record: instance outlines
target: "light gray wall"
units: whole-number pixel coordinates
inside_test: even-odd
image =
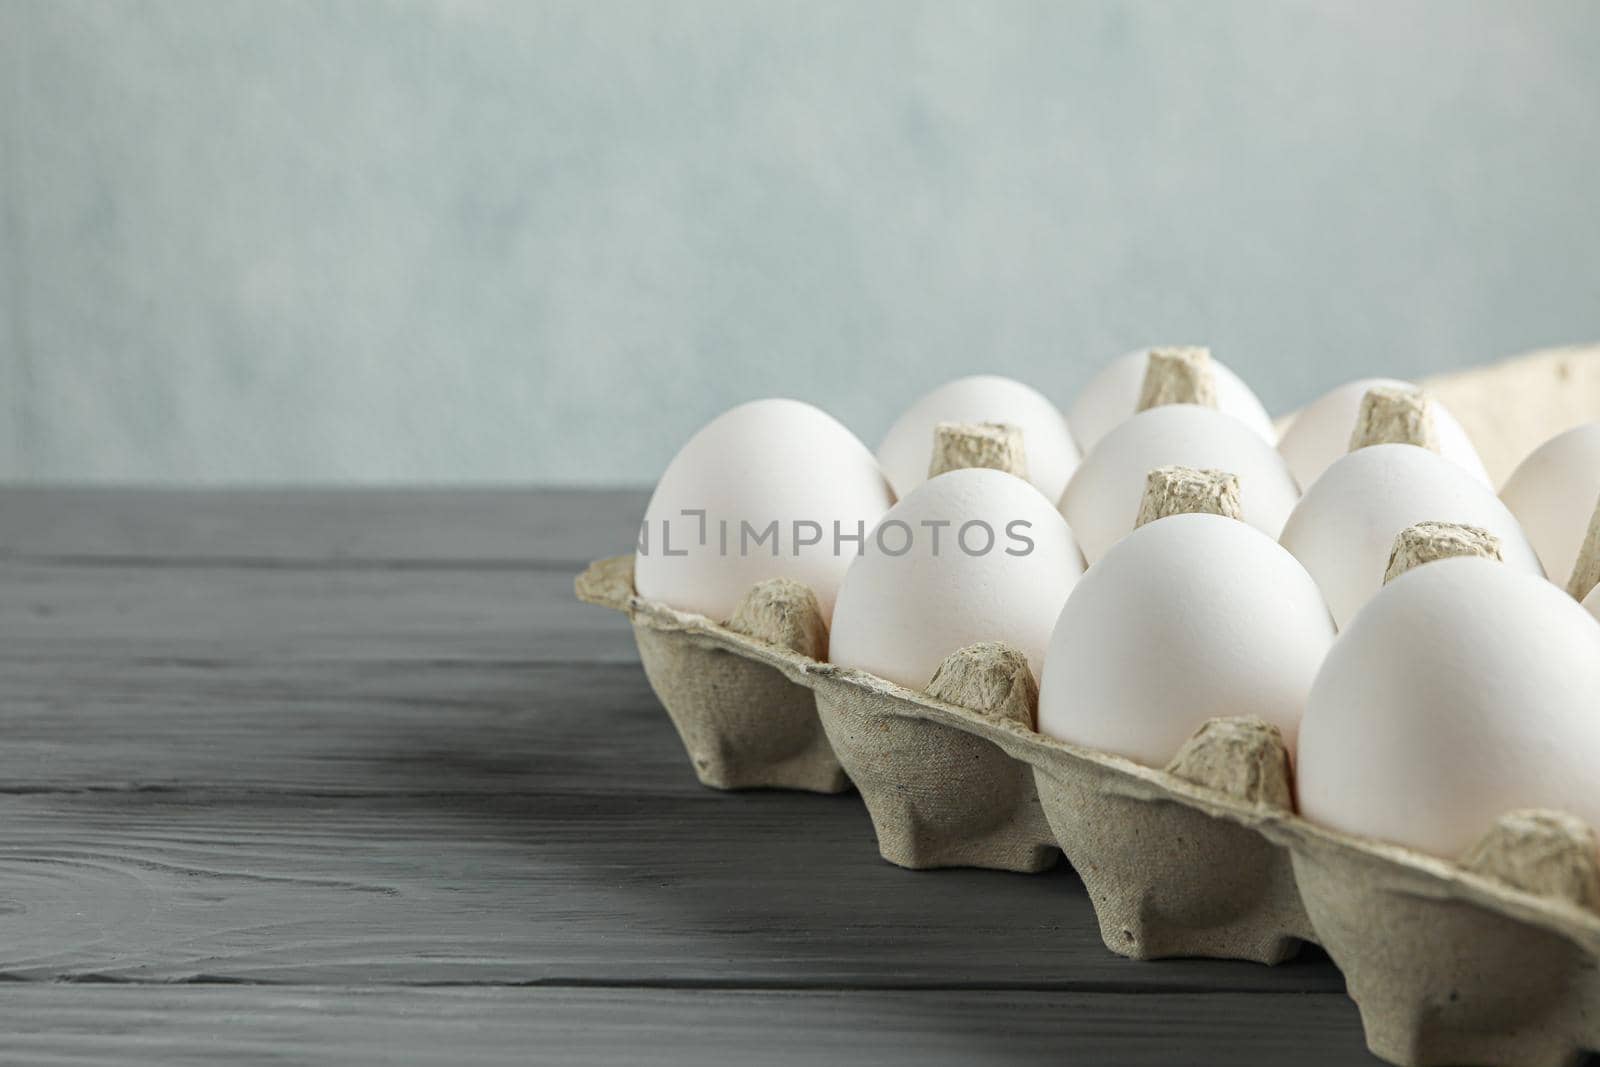
[[[368,0],[0,0],[0,390],[0,478],[127,481],[646,481],[696,425],[741,398],[788,393],[827,406],[873,444],[897,409],[925,387],[978,367],[1018,375],[1065,402],[1098,362],[1148,340],[1209,343],[1278,410],[1361,372],[1422,374],[1547,344],[1600,339],[1600,4],[1421,2],[1014,3]]]

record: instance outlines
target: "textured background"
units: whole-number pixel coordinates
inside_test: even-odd
[[[1209,343],[1278,410],[1361,372],[1419,375],[1549,344],[1600,339],[1600,4],[1423,2],[999,3],[538,2],[315,0],[0,0],[0,478],[145,481],[650,481],[693,427],[741,398],[786,392],[829,407],[873,444],[898,408],[926,386],[983,367],[1029,379],[1063,403],[1099,362],[1148,340]]]

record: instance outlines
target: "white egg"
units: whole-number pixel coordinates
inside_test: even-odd
[[[1342,629],[1382,585],[1396,537],[1407,527],[1426,520],[1479,526],[1499,538],[1505,565],[1540,577],[1543,573],[1536,554],[1513,516],[1489,488],[1455,464],[1427,450],[1412,445],[1388,444],[1363,447],[1332,464],[1304,495],[1283,527],[1281,542],[1303,564],[1320,586],[1338,624]]]
[[[698,431],[681,449],[666,469],[648,505],[636,556],[634,585],[641,596],[721,621],[727,619],[756,582],[783,576],[803,582],[815,592],[825,620],[831,613],[837,588],[861,541],[893,504],[892,492],[871,453],[849,430],[819,409],[792,399],[765,399],[745,403],[722,414]]]
[[[1595,715],[1595,694],[1600,691],[1600,626],[1556,586],[1489,560],[1455,557],[1421,566],[1396,578],[1343,630],[1314,682],[1302,727],[1297,770],[1300,811],[1310,820],[1350,833],[1399,843],[1449,858],[1460,857],[1507,811],[1528,807],[1561,809],[1600,827],[1600,791],[1594,787],[1600,759],[1600,716]]]
[[[1041,733],[1159,767],[1167,764],[1182,745],[1208,718],[1254,715],[1279,727],[1291,752],[1312,679],[1334,637],[1334,628],[1317,586],[1297,561],[1265,534],[1237,520],[1209,514],[1181,514],[1150,522],[1122,540],[1076,584],[1053,631],[1041,681],[1039,727]]]
[[[1244,520],[1276,539],[1299,494],[1285,462],[1272,447],[1240,421],[1207,407],[1178,404],[1154,407],[1127,420],[1103,438],[1083,460],[1061,499],[1061,509],[1091,565],[1133,528],[1150,470],[1171,465],[1226,471],[1238,476]]]
[[[1600,494],[1600,421],[1577,427],[1550,439],[1523,460],[1501,488],[1500,497],[1521,524],[1551,580],[1564,586],[1570,577]]]
[[[1022,433],[1028,480],[1053,502],[1058,499],[1079,458],[1065,419],[1052,402],[1031,387],[1005,377],[982,375],[953,380],[922,396],[895,421],[878,448],[877,457],[896,494],[902,498],[927,479],[934,446],[935,428],[940,422],[1000,422],[1016,426]]]
[[[984,641],[1004,642],[1026,655],[1037,678],[1054,620],[1082,570],[1081,558],[1067,525],[1041,494],[1014,475],[983,468],[949,471],[922,484],[890,510],[841,584],[830,641],[830,660],[836,664],[858,668],[912,689],[924,690],[944,658],[964,647]]]
[[[1149,348],[1141,348],[1125,354],[1106,366],[1082,388],[1068,411],[1068,421],[1081,452],[1087,454],[1111,430],[1135,414],[1148,363]],[[1213,358],[1210,363],[1214,373],[1218,410],[1243,422],[1270,445],[1278,440],[1271,419],[1255,392],[1227,366]]]
[[[1349,451],[1350,440],[1366,393],[1376,387],[1418,389],[1413,383],[1383,378],[1370,378],[1349,382],[1324,394],[1301,411],[1282,435],[1278,447],[1303,490],[1310,487],[1326,468]],[[1441,455],[1462,467],[1491,489],[1493,484],[1470,438],[1458,420],[1436,398],[1431,405]]]

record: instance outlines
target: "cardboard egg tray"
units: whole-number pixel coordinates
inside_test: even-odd
[[[883,857],[904,867],[976,866],[1026,872],[1044,870],[1063,852],[1087,886],[1107,947],[1130,958],[1206,956],[1276,963],[1293,955],[1303,940],[1321,945],[1343,972],[1374,1052],[1396,1064],[1567,1064],[1600,1047],[1600,865],[1593,829],[1560,812],[1508,812],[1459,863],[1325,829],[1294,815],[1289,760],[1275,728],[1252,719],[1212,719],[1160,770],[1042,736],[1032,729],[1037,689],[1021,654],[998,645],[972,646],[949,657],[922,693],[825,661],[827,635],[809,589],[783,580],[759,584],[725,624],[637,597],[631,556],[595,562],[576,582],[579,598],[629,615],[647,675],[678,730],[702,783],[719,788],[775,787],[835,793],[855,785],[869,809]],[[1600,347],[1552,350],[1422,383],[1466,425],[1496,483],[1542,440],[1600,415]]]
[[[854,783],[869,809],[884,858],[905,867],[976,866],[1026,872],[1044,870],[1063,852],[1088,888],[1107,947],[1129,958],[1205,956],[1275,963],[1294,955],[1303,940],[1321,945],[1343,972],[1374,1052],[1396,1064],[1566,1065],[1600,1044],[1600,878],[1590,829],[1553,813],[1508,813],[1463,864],[1313,826],[1293,813],[1288,757],[1275,729],[1255,719],[1216,719],[1205,724],[1164,771],[1045,737],[1030,728],[1036,691],[1021,655],[996,644],[965,649],[946,660],[925,694],[821,661],[826,641],[807,590],[792,583],[761,583],[726,625],[636,596],[629,556],[596,562],[576,582],[579,598],[629,615],[647,675],[682,737],[701,781],[716,788],[777,787],[836,793]]]

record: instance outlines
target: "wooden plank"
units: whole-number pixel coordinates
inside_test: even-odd
[[[199,490],[0,488],[0,556],[51,560],[208,560],[249,565],[331,560],[349,563],[449,562],[500,565],[554,562],[570,564],[629,550],[649,494],[643,490],[493,489]]]
[[[1068,869],[1033,876],[971,870],[911,872],[881,862],[858,798],[776,793],[692,796],[437,795],[334,798],[185,790],[0,796],[0,978],[330,983],[711,982],[786,987],[987,987],[1052,989],[1337,991],[1343,982],[1319,952],[1277,968],[1229,961],[1133,962],[1101,948],[1084,887]]]
[[[328,795],[554,793],[710,796],[696,780],[673,729],[638,667],[551,663],[405,661],[276,663],[67,660],[7,661],[0,680],[0,793],[192,787]]]
[[[944,983],[955,973],[1004,982],[1338,989],[1325,960],[1274,972],[1245,965],[1194,963],[1153,970],[1119,961],[1100,948],[1088,904],[1070,871],[1035,879],[972,871],[914,875],[879,862],[858,799],[786,795],[718,796],[693,785],[676,742],[633,666],[588,669],[559,661],[593,654],[634,657],[620,617],[571,602],[565,574],[37,565],[0,566],[1,720],[12,743],[0,759],[15,794],[1,802],[0,885],[19,887],[0,926],[0,971],[26,977],[259,978],[329,981],[671,980]],[[567,613],[599,625],[568,627]]]
[[[1127,965],[1100,948],[1088,899],[1070,871],[1029,878],[980,872],[904,873],[879,861],[857,797],[715,793],[695,783],[674,733],[636,667],[482,662],[150,662],[68,658],[7,664],[0,687],[0,783],[0,888],[0,972],[22,977],[105,976],[180,980],[205,971],[230,978],[370,981],[376,972],[404,981],[674,978],[763,981],[794,966],[793,982],[940,982],[986,974],[988,981],[1329,989],[1341,986],[1325,959],[1273,971],[1232,964]],[[54,910],[15,888],[34,884],[77,916],[96,915],[130,893],[145,903],[134,924],[108,920],[85,951],[78,926],[40,921]],[[447,931],[465,960],[440,949],[435,934],[394,942],[393,930]],[[728,946],[729,931],[758,931],[742,956]],[[287,944],[272,944],[270,931],[295,916]],[[644,886],[616,882],[631,870],[649,872]]]
[[[1263,1067],[1290,1062],[1307,1067],[1378,1063],[1364,1049],[1355,1007],[1342,996],[1154,995],[1123,997],[1071,993],[822,991],[799,994],[764,991],[560,989],[406,989],[58,986],[13,988],[0,1001],[7,1054],[20,1062],[59,1065],[99,1062],[182,1064],[273,1061],[357,1064],[450,1063],[773,1065],[828,1063],[1042,1065],[1115,1063],[1135,1067]]]
[[[620,614],[577,602],[572,591],[574,569],[509,571],[261,569],[207,566],[163,567],[50,565],[14,561],[0,565],[0,657],[56,660],[81,658],[223,660],[289,664],[307,660],[430,661],[494,660],[519,663],[572,661],[637,662],[637,655],[627,622]]]
[[[977,871],[903,872],[880,861],[858,798],[765,793],[724,796],[699,788],[641,676],[624,619],[572,600],[570,579],[603,525],[644,500],[568,501],[519,527],[543,531],[537,552],[506,553],[517,512],[508,494],[434,522],[410,495],[204,502],[86,499],[18,521],[11,492],[0,505],[0,695],[0,978],[88,982],[461,983],[638,986],[616,997],[709,995],[734,986],[761,986],[770,1008],[747,1022],[692,1007],[564,1004],[547,1016],[587,1019],[575,1032],[614,1052],[656,1059],[649,1036],[617,1018],[684,1016],[683,1058],[751,1060],[749,1043],[770,1032],[799,1036],[835,1025],[837,1007],[786,1008],[838,987],[869,991],[856,1042],[894,1049],[922,1031],[899,1019],[944,988],[995,987],[989,1013],[1028,997],[1092,996],[1098,1004],[1202,989],[1307,994],[1352,1017],[1338,974],[1320,953],[1276,969],[1210,960],[1139,965],[1104,951],[1082,886],[1069,869],[1032,877]],[[288,1048],[319,1040],[315,1013],[278,1020],[274,1038]],[[355,1021],[349,1010],[328,1027],[349,1026],[355,1053],[386,1023]],[[117,1026],[168,1059],[173,1047],[129,1016]],[[192,1039],[208,1022],[185,1016],[164,1033]],[[499,995],[561,992],[493,989],[463,992],[464,1004]],[[521,1002],[505,1016],[509,1027],[543,1010]],[[25,1059],[76,1054],[47,1043]],[[226,1012],[250,1015],[254,988]],[[104,1023],[84,1023],[83,1035],[104,1043]],[[567,1048],[537,1027],[527,1041]],[[509,1037],[499,1031],[485,1054],[503,1054]],[[449,1028],[424,1017],[418,1035]]]

